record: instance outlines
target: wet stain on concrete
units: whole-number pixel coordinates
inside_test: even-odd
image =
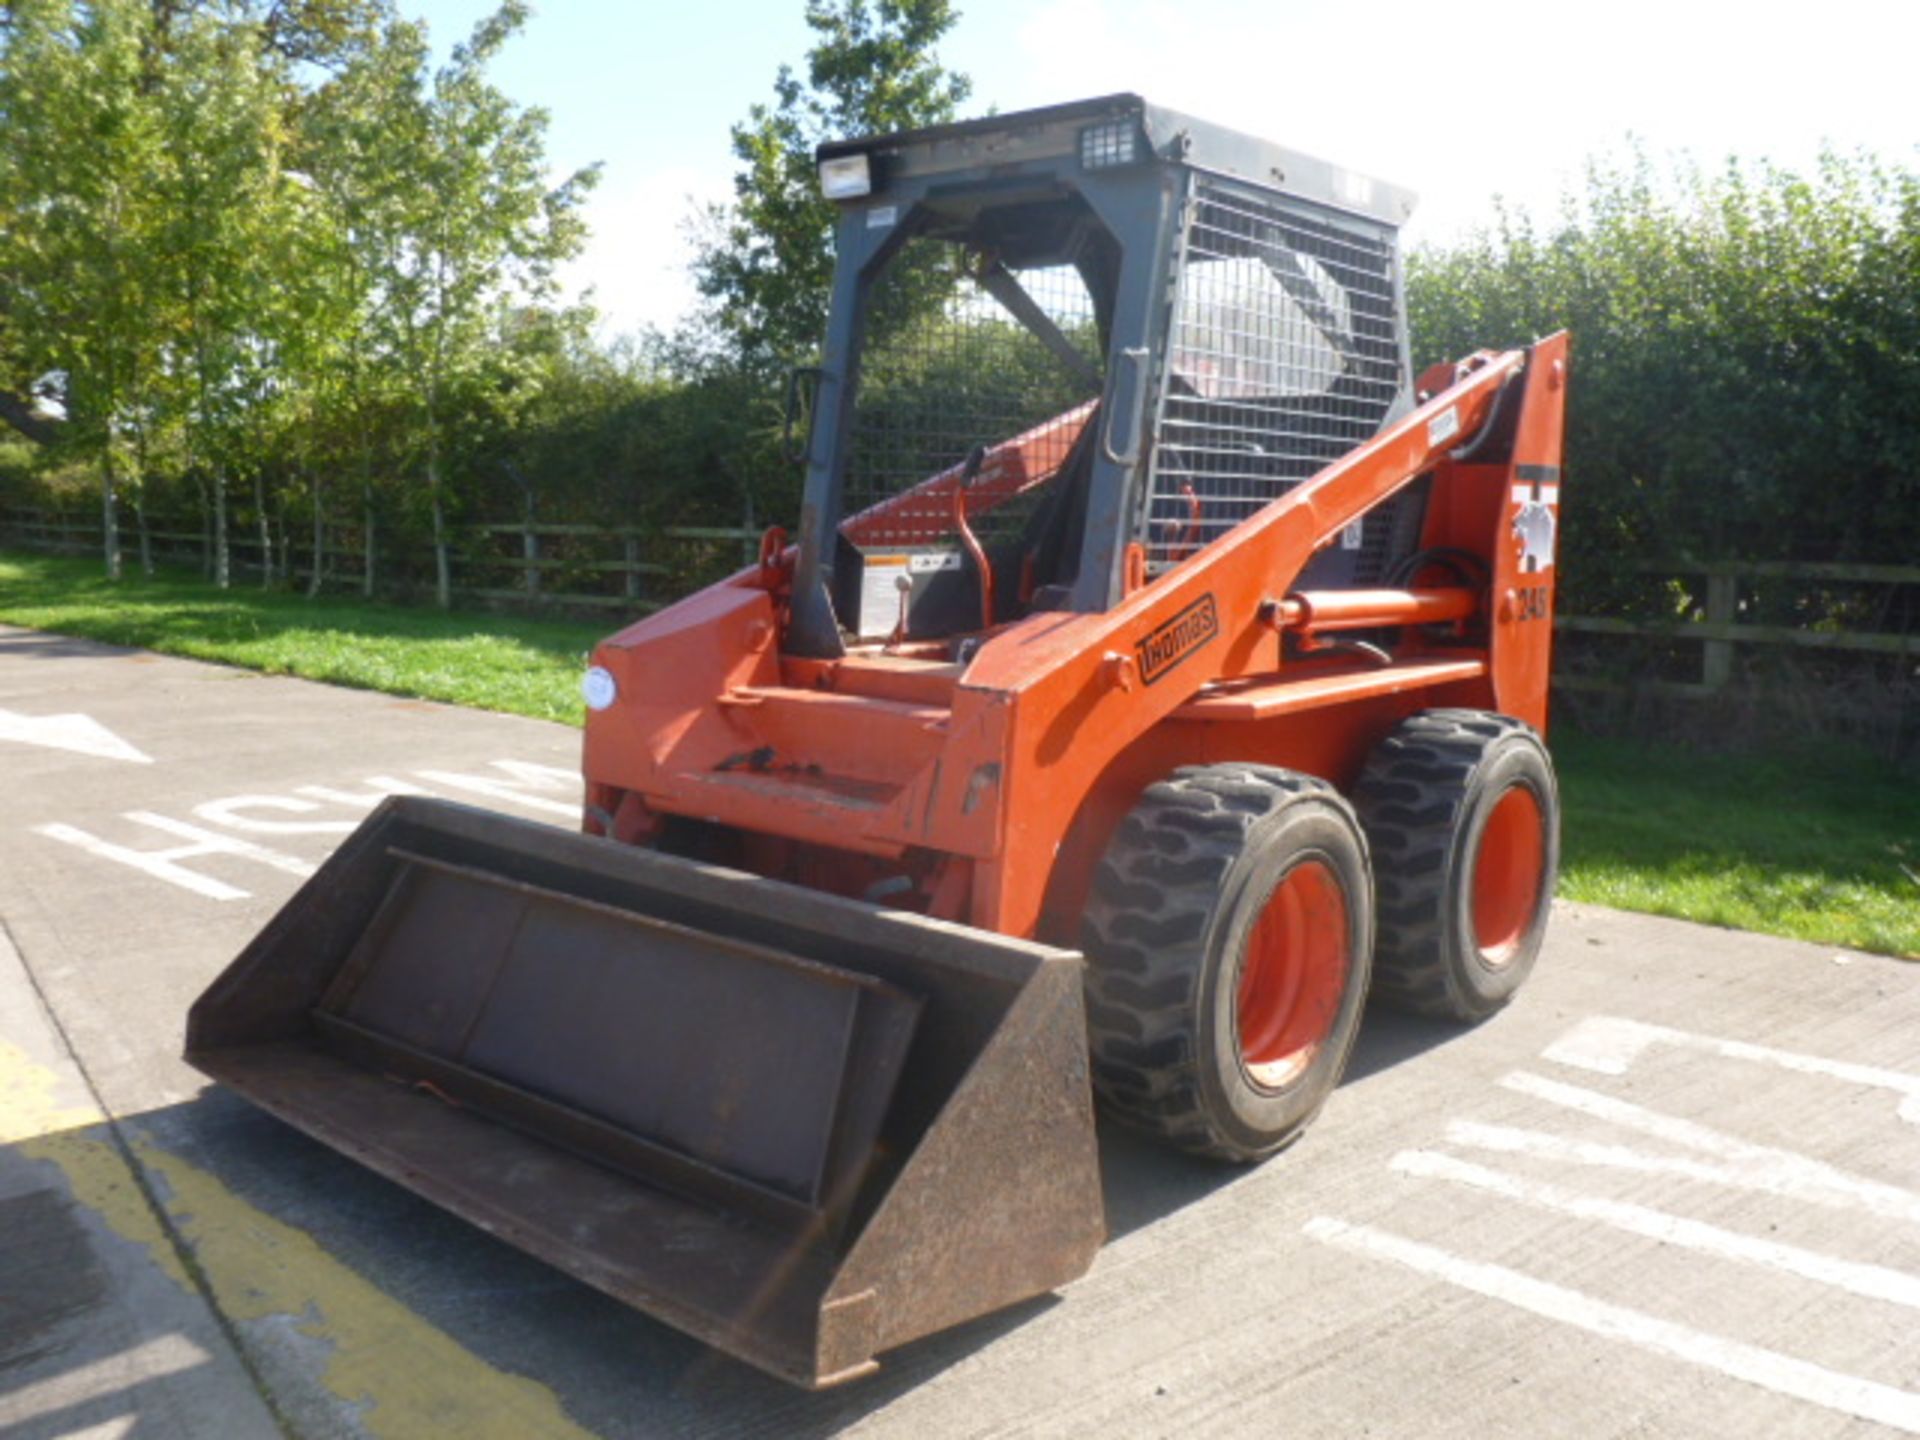
[[[58,1190],[42,1189],[0,1199],[0,1274],[6,1277],[0,1288],[0,1369],[27,1364],[57,1351],[85,1317],[105,1301],[108,1286],[70,1199]]]

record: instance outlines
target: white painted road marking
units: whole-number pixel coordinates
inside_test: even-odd
[[[265,820],[243,813],[252,810],[271,810],[283,813],[311,814],[323,808],[312,801],[289,797],[265,795],[243,795],[204,803],[195,807],[193,812],[200,818],[248,833],[284,835],[320,834],[346,835],[356,828],[358,822],[349,820],[297,821]]]
[[[188,840],[188,844],[161,850],[143,850],[114,843],[70,825],[56,823],[36,827],[36,833],[76,846],[97,857],[124,864],[213,900],[230,901],[249,898],[251,892],[183,867],[178,861],[216,855],[248,859],[303,878],[312,875],[317,867],[298,858],[147,811],[128,812],[123,818]]]
[[[115,842],[68,823],[34,826],[35,833],[77,847],[98,858],[124,864],[214,901],[250,899],[252,891],[185,867],[182,861],[215,855],[246,859],[304,878],[316,872],[316,864],[254,842],[140,809],[120,818],[189,841],[186,845],[150,850]],[[367,791],[343,791],[317,785],[298,786],[292,795],[250,794],[225,797],[193,807],[198,818],[244,833],[292,836],[345,834],[357,827],[354,821],[325,819],[295,820],[263,819],[255,811],[310,816],[329,803],[365,812],[390,794],[431,794],[412,782],[377,775],[363,781]],[[580,777],[574,771],[524,761],[500,760],[489,762],[496,775],[433,770],[415,772],[423,778],[449,788],[573,819],[579,816]]]
[[[1409,1151],[1395,1155],[1390,1167],[1400,1173],[1464,1185],[1556,1213],[1597,1222],[1665,1244],[1776,1270],[1871,1298],[1920,1310],[1920,1278],[1888,1267],[1851,1261],[1764,1239],[1640,1205],[1591,1196],[1487,1168],[1431,1151]]]
[[[1534,1130],[1470,1121],[1450,1121],[1444,1131],[1448,1142],[1462,1147],[1643,1174],[1661,1174],[1736,1188],[1771,1189],[1727,1167],[1687,1157],[1666,1156],[1615,1144],[1576,1140]]]
[[[1379,1229],[1319,1216],[1304,1227],[1311,1238],[1387,1261],[1599,1336],[1686,1361],[1758,1387],[1910,1433],[1920,1435],[1920,1394],[1833,1370],[1582,1293],[1500,1265],[1476,1261]],[[1663,1175],[1912,1222],[1920,1220],[1920,1194],[1839,1169],[1811,1156],[1757,1143],[1605,1094],[1519,1070],[1500,1079],[1502,1088],[1679,1148],[1676,1155],[1509,1126],[1453,1120],[1444,1131],[1451,1145],[1570,1164]],[[1407,1150],[1394,1155],[1389,1168],[1408,1177],[1454,1184],[1571,1219],[1595,1223],[1668,1246],[1829,1286],[1864,1299],[1920,1309],[1920,1275],[1790,1245],[1653,1207],[1599,1196],[1430,1150]],[[1663,1043],[1710,1056],[1837,1078],[1900,1094],[1909,1120],[1920,1076],[1623,1020],[1597,1016],[1578,1025],[1542,1053],[1550,1060],[1602,1074],[1624,1075],[1650,1044]]]
[[[1852,1174],[1807,1156],[1742,1140],[1691,1121],[1657,1112],[1607,1095],[1519,1071],[1500,1080],[1503,1087],[1678,1146],[1706,1154],[1722,1162],[1711,1178],[1717,1183],[1764,1191],[1817,1204],[1856,1209],[1889,1218],[1920,1223],[1920,1193]],[[1626,1168],[1675,1168],[1670,1164],[1633,1164]],[[1659,1162],[1666,1157],[1646,1156],[1641,1159]],[[1614,1163],[1604,1160],[1581,1163]]]
[[[580,814],[578,795],[581,776],[576,772],[528,762],[503,760],[492,762],[495,769],[506,772],[512,779],[467,775],[436,770],[416,771],[425,780],[444,787],[467,791],[495,799],[501,799],[576,820]],[[576,798],[563,801],[543,799],[526,792],[530,790],[552,790],[557,788],[569,790]]]
[[[130,1410],[138,1402],[127,1389],[130,1376],[145,1385],[208,1363],[209,1355],[185,1336],[166,1334],[11,1391],[6,1399],[9,1425],[19,1425],[72,1408],[77,1395],[117,1396]],[[70,1431],[64,1425],[41,1432],[78,1440],[94,1431]],[[122,1429],[109,1432],[120,1436],[132,1430],[135,1420],[128,1417]]]
[[[390,776],[380,775],[367,778],[365,782],[369,789],[362,791],[347,791],[319,785],[309,785],[294,787],[294,794],[327,803],[371,810],[390,795],[405,795],[424,796],[431,793],[421,787]]]
[[[87,715],[78,712],[36,717],[0,709],[0,741],[10,741],[58,749],[94,757],[146,764],[154,763],[150,757]]]
[[[1828,1369],[1792,1356],[1701,1331],[1540,1280],[1502,1266],[1473,1261],[1381,1230],[1318,1216],[1304,1225],[1307,1236],[1354,1252],[1390,1261],[1487,1297],[1608,1339],[1701,1366],[1772,1392],[1796,1398],[1911,1434],[1920,1434],[1920,1395]]]
[[[1607,1075],[1623,1076],[1650,1046],[1660,1044],[1773,1066],[1798,1073],[1818,1075],[1867,1087],[1891,1091],[1902,1097],[1899,1114],[1907,1122],[1920,1124],[1920,1076],[1613,1017],[1597,1016],[1585,1020],[1544,1052],[1544,1057],[1559,1064]]]

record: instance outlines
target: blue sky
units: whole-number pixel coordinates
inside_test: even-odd
[[[1684,151],[1710,167],[1731,153],[1807,165],[1824,142],[1920,165],[1920,87],[1909,77],[1920,43],[1918,0],[1710,3],[1705,0],[1476,0],[1454,5],[1388,0],[957,0],[962,15],[941,56],[975,81],[969,112],[1004,111],[1126,89],[1414,188],[1423,198],[1410,237],[1447,238],[1486,216],[1494,195],[1540,210],[1578,181],[1586,156],[1622,150],[1632,135],[1656,155]],[[545,0],[492,72],[507,93],[551,112],[550,153],[557,171],[600,160],[605,172],[588,214],[595,237],[569,279],[594,290],[608,332],[671,324],[690,302],[684,222],[696,203],[729,193],[728,127],[769,95],[778,65],[800,62],[810,40],[800,0]],[[402,9],[425,18],[442,50],[493,7],[488,0],[401,0]]]

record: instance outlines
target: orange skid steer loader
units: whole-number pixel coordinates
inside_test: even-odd
[[[599,1288],[787,1380],[818,1387],[866,1374],[888,1348],[1061,1285],[1085,1271],[1104,1235],[1092,1104],[1183,1149],[1242,1163],[1272,1155],[1308,1125],[1342,1074],[1368,994],[1431,1014],[1477,1021],[1513,996],[1539,951],[1558,859],[1556,783],[1543,745],[1566,361],[1564,336],[1411,376],[1396,235],[1412,199],[1391,185],[1123,96],[822,147],[819,177],[840,215],[824,363],[789,384],[789,439],[807,474],[797,534],[768,533],[756,565],[605,640],[586,678],[584,835],[413,797],[388,801],[195,1004],[187,1056],[206,1073],[326,1143]]]

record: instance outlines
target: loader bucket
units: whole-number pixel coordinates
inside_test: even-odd
[[[1077,955],[439,801],[405,797],[385,801],[197,1001],[188,1020],[188,1061],[305,1133],[601,1290],[778,1376],[817,1388],[868,1373],[883,1350],[1059,1286],[1084,1272],[1104,1235]]]

